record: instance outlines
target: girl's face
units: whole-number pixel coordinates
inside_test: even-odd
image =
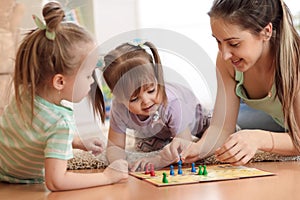
[[[262,36],[257,36],[246,30],[242,30],[239,26],[228,23],[222,19],[218,18],[212,18],[210,20],[213,37],[215,37],[217,41],[220,54],[225,61],[230,61],[235,69],[242,72],[246,71],[257,63],[266,50],[263,38]]]
[[[83,98],[87,96],[91,88],[90,87],[94,82],[94,80],[92,76],[97,62],[98,57],[97,56],[97,52],[94,45],[91,44],[86,46],[84,51],[80,50],[82,52],[84,52],[82,57],[83,57],[81,66],[77,69],[77,72],[73,75],[69,77],[69,83],[70,83],[67,89],[68,91],[69,89],[69,94],[67,95],[69,99],[65,99],[74,102],[80,102]]]
[[[138,115],[141,119],[145,118],[154,113],[158,108],[161,102],[160,98],[157,94],[157,83],[151,83],[143,86],[138,94],[134,95],[131,96],[129,100],[128,107],[129,111],[133,113]]]

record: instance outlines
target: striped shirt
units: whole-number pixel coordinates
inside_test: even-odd
[[[30,121],[31,117],[30,100],[24,98],[22,104],[24,111],[24,119],[30,119],[24,121],[18,112],[15,100],[13,99],[10,104],[6,107],[4,112],[0,119],[0,181],[4,181],[14,183],[40,183],[44,181],[44,164],[45,158],[54,158],[66,160],[73,157],[72,146],[73,136],[76,130],[75,122],[73,116],[73,111],[69,108],[53,104],[37,96],[34,101],[35,112],[32,123]]]

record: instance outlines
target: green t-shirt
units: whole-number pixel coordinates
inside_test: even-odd
[[[69,108],[53,104],[45,100],[40,97],[36,97],[34,101],[35,112],[32,123],[26,123],[21,117],[17,109],[16,103],[14,99],[11,102],[6,108],[0,119],[0,181],[3,181],[15,183],[40,183],[44,181],[44,164],[45,158],[54,158],[66,160],[73,157],[72,146],[73,137],[76,130],[75,122],[73,116],[73,111]],[[31,115],[30,103],[29,98],[23,98],[22,105],[25,111],[24,114],[24,119],[30,119]]]
[[[247,93],[244,87],[243,86],[244,77],[242,72],[236,71],[235,72],[235,80],[238,82],[236,86],[236,92],[237,96],[241,98],[247,105],[255,109],[264,111],[265,112],[271,116],[280,126],[284,128],[284,118],[282,109],[282,105],[277,96],[275,99],[276,89],[275,85],[274,83],[269,94],[265,97],[261,99],[250,99],[247,97]]]

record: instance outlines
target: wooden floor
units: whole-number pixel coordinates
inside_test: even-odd
[[[272,176],[249,178],[214,182],[210,182],[172,186],[157,187],[151,184],[131,176],[129,177],[128,181],[112,185],[91,188],[64,192],[51,192],[47,190],[44,184],[27,185],[13,184],[8,184],[0,183],[0,200],[85,200],[107,200],[169,200],[182,200],[183,198],[189,200],[197,199],[214,200],[263,200],[282,200],[299,199],[300,171],[300,162],[262,162],[249,164],[246,166],[253,167],[277,174]],[[92,171],[85,171],[86,173]]]

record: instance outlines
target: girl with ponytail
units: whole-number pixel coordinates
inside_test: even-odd
[[[49,190],[56,191],[79,189],[115,183],[127,178],[128,174],[128,163],[122,159],[113,163],[101,173],[88,174],[82,173],[73,173],[67,170],[67,161],[73,157],[72,147],[94,152],[95,154],[103,152],[104,144],[97,136],[84,140],[80,138],[76,127],[72,108],[63,104],[63,100],[71,102],[78,102],[88,95],[91,85],[94,81],[92,76],[98,59],[94,52],[96,45],[91,35],[83,28],[73,23],[64,21],[64,12],[60,4],[56,2],[48,2],[43,9],[45,23],[36,16],[33,17],[37,27],[26,35],[19,48],[16,58],[14,79],[15,97],[5,109],[0,119],[0,181],[15,183],[45,183]],[[100,113],[102,116],[104,110],[100,107]]]
[[[209,124],[210,118],[209,112],[201,105],[194,94],[188,89],[181,85],[172,83],[165,83],[163,75],[163,70],[159,54],[157,49],[151,42],[147,42],[137,39],[135,41],[123,44],[108,53],[104,58],[103,76],[114,97],[112,103],[110,114],[110,124],[108,140],[107,155],[109,161],[112,162],[117,159],[126,158],[125,149],[125,145],[126,135],[131,133],[126,130],[131,129],[136,142],[135,148],[140,151],[147,152],[161,150],[159,155],[149,158],[145,158],[137,161],[129,167],[133,171],[139,169],[143,170],[150,163],[154,164],[155,168],[164,167],[179,159],[179,155],[182,149],[177,148],[173,148],[173,143],[180,139],[187,145],[192,140],[192,136],[200,137]],[[95,101],[95,107],[97,113],[99,105]]]

